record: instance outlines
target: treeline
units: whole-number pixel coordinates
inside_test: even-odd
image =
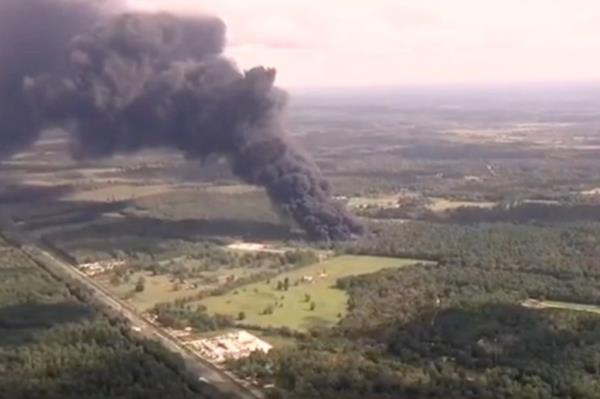
[[[445,221],[456,223],[486,223],[498,222],[521,223],[558,223],[582,221],[596,221],[600,220],[600,204],[555,204],[533,203],[524,203],[512,206],[506,206],[500,205],[492,208],[462,207],[446,213],[436,218],[440,221]]]
[[[517,225],[505,223],[487,223],[471,225],[444,224],[425,222],[379,222],[369,224],[371,235],[357,242],[338,244],[337,250],[353,254],[357,254],[402,257],[410,257],[448,262],[454,260],[463,265],[476,265],[488,269],[500,269],[508,271],[520,270],[542,274],[551,274],[558,277],[578,276],[587,277],[600,276],[597,260],[600,256],[600,223],[571,223],[558,226]]]
[[[181,330],[190,327],[199,332],[215,331],[221,329],[233,327],[236,324],[234,318],[230,316],[217,314],[215,315],[208,314],[205,306],[201,305],[193,307],[180,301],[176,303],[167,303],[157,304],[151,312],[157,316],[157,322],[162,326]]]
[[[551,273],[541,274],[524,270],[513,270],[491,269],[481,265],[464,265],[456,261],[435,265],[419,265],[400,271],[391,270],[371,275],[347,278],[338,282],[338,287],[344,289],[350,294],[349,307],[351,311],[347,317],[341,321],[339,329],[355,335],[362,331],[366,337],[376,330],[385,335],[385,326],[409,323],[420,314],[434,309],[467,308],[491,304],[518,304],[529,298],[555,300],[569,302],[591,304],[600,304],[600,279],[596,277],[570,276],[556,276]]]
[[[491,208],[472,206],[458,208],[441,212],[435,212],[429,209],[422,204],[412,204],[395,208],[387,208],[373,207],[360,210],[359,214],[363,217],[382,220],[391,219],[400,219],[417,220],[441,223],[473,224],[480,223],[496,223],[500,222],[525,224],[530,223],[562,223],[584,221],[600,221],[600,205],[592,203],[566,203],[562,204],[540,203],[526,203],[500,204]]]
[[[311,251],[295,250],[278,253],[268,252],[235,252],[215,245],[207,247],[203,250],[198,250],[183,257],[169,260],[164,262],[151,262],[135,261],[131,264],[134,269],[150,271],[155,275],[168,274],[180,279],[190,279],[201,277],[204,272],[219,270],[240,268],[249,269],[260,269],[283,270],[309,265],[318,261],[317,255]]]

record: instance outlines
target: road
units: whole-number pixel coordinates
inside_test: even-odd
[[[73,265],[53,254],[40,243],[35,241],[30,237],[25,237],[9,220],[0,218],[0,227],[5,231],[10,225],[10,237],[5,237],[14,243],[18,242],[21,250],[54,275],[60,278],[69,278],[88,288],[93,294],[97,301],[118,313],[129,321],[139,334],[146,338],[159,340],[169,350],[181,355],[188,369],[201,380],[236,399],[262,399],[263,395],[257,390],[244,386],[223,370],[218,368],[206,360],[197,355],[180,343],[177,339],[161,328],[147,321],[126,304],[115,298],[101,286],[80,271]]]

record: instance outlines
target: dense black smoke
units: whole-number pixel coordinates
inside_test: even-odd
[[[167,14],[108,13],[96,3],[70,0],[0,0],[0,35],[0,153],[10,154],[35,140],[41,127],[59,125],[73,133],[75,158],[100,157],[152,147],[174,147],[193,157],[203,157],[217,152],[229,158],[235,173],[246,182],[264,186],[271,199],[313,237],[323,239],[346,239],[362,231],[360,224],[332,199],[329,186],[314,163],[289,142],[282,124],[282,113],[286,104],[286,93],[274,87],[275,71],[259,67],[243,73],[222,56],[226,28],[221,20],[213,17],[177,17]],[[4,26],[5,18],[12,20]]]
[[[0,156],[11,153],[27,146],[36,139],[39,133],[40,119],[35,113],[23,90],[24,78],[57,70],[62,60],[66,43],[75,35],[94,25],[102,18],[104,6],[99,2],[91,6],[86,0],[62,2],[59,7],[56,1],[32,0],[0,0]]]

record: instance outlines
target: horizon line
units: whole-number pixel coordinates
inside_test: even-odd
[[[480,89],[491,88],[495,89],[504,88],[514,89],[519,88],[580,88],[584,86],[592,89],[596,88],[600,89],[600,79],[596,80],[567,80],[537,81],[512,81],[480,82],[432,82],[428,83],[420,82],[414,82],[382,84],[375,84],[365,85],[361,84],[327,85],[315,85],[281,84],[279,86],[287,90],[293,91],[348,90],[381,90],[408,89],[463,88]]]

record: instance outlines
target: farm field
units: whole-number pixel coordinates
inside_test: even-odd
[[[288,272],[268,281],[247,285],[222,296],[207,298],[199,302],[207,307],[209,313],[230,315],[236,317],[242,312],[245,316],[241,323],[266,327],[285,327],[295,330],[305,330],[315,327],[330,327],[346,314],[348,296],[344,291],[334,288],[336,281],[345,277],[373,273],[386,268],[398,268],[416,264],[419,260],[378,257],[358,256],[340,256],[327,261]],[[289,283],[288,290],[278,288],[285,284],[286,278]]]

